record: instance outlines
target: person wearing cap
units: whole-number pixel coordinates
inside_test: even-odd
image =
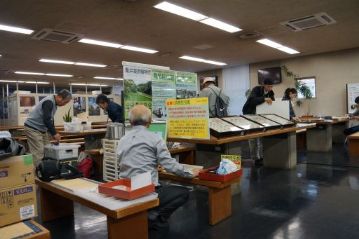
[[[215,78],[213,77],[205,77],[202,84],[203,88],[199,93],[199,97],[206,97],[208,98],[209,110],[209,117],[216,117],[216,99],[219,95],[222,99],[228,106],[229,102],[229,97],[223,93],[221,89],[216,86],[215,85]]]
[[[102,94],[101,94],[97,96],[96,101],[96,105],[97,103],[100,107],[101,108],[108,113],[108,117],[110,118],[112,122],[123,123],[123,120],[122,107],[118,104],[114,102],[110,101],[110,100],[106,95]]]
[[[51,95],[46,97],[39,102],[32,110],[29,115],[24,124],[25,132],[27,139],[29,150],[33,157],[33,161],[36,167],[40,163],[44,156],[44,146],[50,143],[50,139],[54,139],[55,141],[59,142],[61,138],[60,134],[56,130],[54,124],[54,116],[57,110],[57,106],[63,106],[70,102],[72,98],[71,93],[67,90],[62,90],[55,95]]]
[[[151,120],[152,115],[150,110],[143,105],[135,105],[129,112],[129,120],[132,126],[132,130],[123,137],[121,139],[118,146],[117,151],[120,172],[119,173],[120,178],[130,178],[146,172],[150,172],[152,181],[154,185],[160,201],[159,206],[149,211],[148,215],[149,223],[149,232],[150,238],[165,238],[169,228],[168,220],[174,211],[186,203],[189,196],[189,190],[185,187],[170,185],[162,185],[159,183],[158,166],[164,168],[167,172],[172,173],[185,178],[193,178],[199,172],[186,169],[183,165],[178,163],[170,154],[166,145],[161,136],[148,130]]]
[[[259,105],[264,103],[271,104],[275,100],[274,96],[273,87],[273,81],[270,79],[265,79],[262,85],[254,87],[251,92],[244,105],[242,110],[244,114],[256,114],[256,107]],[[251,157],[254,161],[256,166],[261,166],[263,162],[263,147],[262,140],[259,138],[249,140],[249,145]]]

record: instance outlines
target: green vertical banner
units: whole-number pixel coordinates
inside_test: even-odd
[[[175,71],[165,70],[152,70],[152,76],[151,74],[152,82],[152,116],[154,120],[165,121],[167,117],[166,102],[167,99],[172,98],[172,99],[176,98],[176,76]]]
[[[197,96],[198,86],[197,78],[197,74],[196,73],[184,72],[176,72],[176,98],[178,99],[193,98]]]
[[[131,108],[137,104],[142,104],[151,109],[152,105],[152,97],[151,74],[151,69],[146,67],[134,65],[123,65],[124,89],[124,105],[125,119],[128,120],[128,113]]]

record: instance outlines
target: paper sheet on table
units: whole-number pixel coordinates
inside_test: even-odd
[[[72,191],[78,190],[82,190],[89,189],[87,190],[93,189],[98,187],[98,183],[87,179],[81,178],[75,178],[77,179],[66,180],[62,179],[56,180],[51,181],[51,183],[55,184],[62,187]]]
[[[144,173],[137,175],[133,177],[131,177],[131,190],[135,190],[139,188],[141,188],[147,186],[151,184],[151,173],[149,172],[145,172],[147,173]]]

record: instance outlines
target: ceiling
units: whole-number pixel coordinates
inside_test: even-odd
[[[162,1],[146,0],[75,0],[71,1],[55,0],[0,0],[0,24],[4,24],[28,28],[36,31],[46,28],[81,34],[85,37],[158,50],[156,54],[148,54],[112,48],[76,43],[67,44],[35,40],[26,35],[0,31],[0,79],[43,79],[58,82],[93,81],[92,76],[122,76],[121,61],[128,61],[167,66],[179,70],[195,72],[219,68],[218,66],[182,60],[177,57],[184,55],[195,56],[227,63],[227,67],[241,64],[259,62],[359,47],[359,0],[300,0],[277,0],[273,1],[263,0],[168,0],[168,1],[238,26],[245,31],[258,32],[264,36],[300,51],[301,53],[293,56],[259,44],[253,39],[242,40],[239,36],[242,32],[231,34],[154,8],[152,6]],[[313,14],[325,11],[338,22],[335,24],[298,32],[291,31],[280,25],[280,22]],[[79,66],[39,63],[39,58],[49,58],[107,64],[107,68],[96,68]],[[54,77],[21,76],[13,74],[15,70],[72,74],[74,78],[69,79]],[[211,48],[203,50],[194,47],[209,44]]]

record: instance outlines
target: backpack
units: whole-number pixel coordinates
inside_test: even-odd
[[[214,112],[216,117],[220,118],[228,116],[228,103],[225,102],[221,96],[222,91],[221,89],[218,95],[217,95],[215,91],[211,88],[210,88],[215,94],[216,95],[215,106],[215,112]],[[227,99],[229,97],[225,95],[224,95]]]

